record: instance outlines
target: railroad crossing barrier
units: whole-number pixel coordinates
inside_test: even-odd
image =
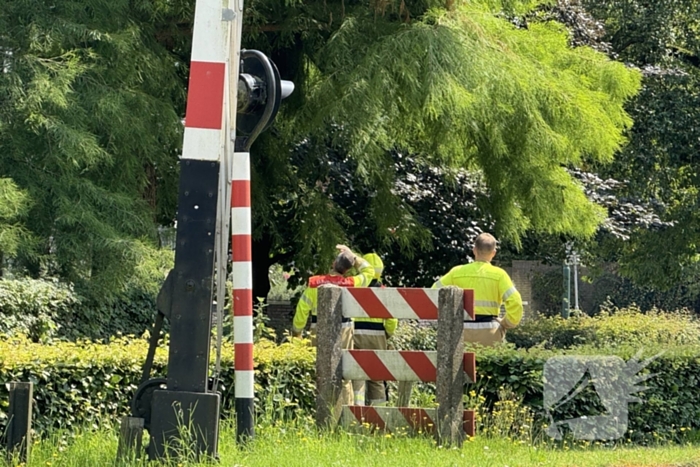
[[[410,431],[434,433],[439,444],[461,445],[465,435],[474,436],[475,428],[474,411],[463,409],[463,392],[465,382],[473,383],[476,378],[475,353],[464,352],[463,333],[463,320],[474,319],[474,291],[450,287],[437,289],[399,288],[343,288],[332,285],[319,287],[318,297],[317,354],[316,368],[317,388],[317,406],[316,421],[318,428],[333,428],[339,423],[346,427],[355,424],[368,424],[380,430],[395,431],[403,429]],[[437,351],[348,350],[341,347],[341,333],[342,319],[357,317],[438,320]],[[408,381],[436,382],[438,408],[374,407],[342,405],[343,380]]]

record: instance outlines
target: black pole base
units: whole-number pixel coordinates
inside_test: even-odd
[[[207,457],[214,459],[218,458],[218,446],[220,403],[220,395],[213,393],[200,393],[180,391],[156,390],[153,395],[153,400],[148,455],[151,460],[166,458],[188,458],[192,456],[196,458]]]
[[[239,444],[243,444],[254,438],[254,398],[235,398],[235,408],[237,429],[236,433],[237,435],[236,439]]]

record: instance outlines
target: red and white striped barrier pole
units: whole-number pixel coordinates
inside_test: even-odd
[[[371,381],[402,381],[433,382],[437,381],[437,351],[355,350],[342,350],[342,367],[343,379],[348,380]],[[465,351],[462,366],[470,384],[476,382],[476,372],[475,353]]]
[[[248,152],[235,152],[233,162],[232,197],[231,202],[233,295],[235,370],[235,408],[237,419],[237,439],[254,437],[254,373],[253,350],[253,315],[252,270],[250,187],[250,158]]]
[[[436,409],[426,408],[386,407],[358,406],[344,406],[341,421],[342,425],[347,428],[366,426],[382,431],[395,432],[406,430],[428,433],[433,433],[436,429]],[[465,410],[462,415],[463,431],[471,437],[475,436],[475,410]]]
[[[427,320],[438,320],[438,301],[439,289],[405,288],[347,288],[342,291],[343,317],[360,318],[388,318]],[[473,290],[468,289],[463,291],[464,320],[474,320],[474,295]]]
[[[180,178],[176,251],[174,272],[177,280],[187,284],[176,284],[172,299],[168,378],[168,390],[207,392],[211,325],[212,277],[214,258],[216,218],[220,163],[223,150],[224,100],[226,69],[225,34],[221,19],[220,1],[198,0],[196,5],[182,156],[180,163]]]

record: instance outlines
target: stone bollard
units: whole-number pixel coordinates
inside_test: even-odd
[[[318,288],[318,308],[316,372],[317,395],[316,400],[316,424],[319,429],[334,429],[340,417],[342,407],[343,377],[342,372],[342,350],[341,339],[342,317],[341,288],[331,285],[324,285]]]
[[[438,310],[437,358],[436,395],[438,404],[435,436],[439,445],[448,446],[461,446],[464,439],[463,418],[463,393],[465,381],[463,365],[464,359],[463,326],[464,317],[463,290],[451,286],[439,290]]]
[[[142,443],[144,424],[144,418],[131,417],[127,416],[122,418],[120,429],[120,433],[117,452],[117,460],[128,460],[140,458],[142,449]]]
[[[6,438],[7,444],[7,451],[10,456],[17,456],[17,460],[21,463],[27,464],[29,462],[31,443],[31,431],[33,396],[33,384],[22,382],[11,382],[9,385],[9,393],[8,422]]]

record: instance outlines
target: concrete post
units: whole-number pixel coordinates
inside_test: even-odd
[[[122,417],[120,429],[120,433],[118,445],[117,456],[117,460],[129,460],[141,457],[143,432],[144,426],[144,418],[128,417]]]
[[[409,407],[412,393],[413,383],[412,381],[399,381],[397,385],[397,391],[398,395],[397,400],[397,407]]]
[[[459,288],[450,286],[439,290],[438,313],[437,358],[437,370],[436,393],[438,405],[436,421],[436,438],[439,445],[461,446],[464,438],[463,421],[463,392],[465,381],[463,365],[464,358],[463,327],[464,316],[463,291]]]
[[[33,398],[33,384],[22,382],[11,382],[9,385],[9,399],[8,416],[9,420],[6,439],[7,443],[7,450],[10,455],[17,455],[17,460],[21,463],[28,464],[29,462],[31,443],[31,429]]]
[[[343,383],[342,372],[342,354],[341,335],[342,319],[341,288],[331,285],[325,285],[318,288],[316,379],[317,390],[316,407],[316,424],[319,429],[333,429],[337,423],[341,412]]]

